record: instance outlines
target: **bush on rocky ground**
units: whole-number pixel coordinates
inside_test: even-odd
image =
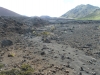
[[[0,75],[32,75],[33,71],[34,72],[33,68],[29,65],[28,64],[24,64],[19,68],[21,69],[13,69],[6,71],[2,71],[1,70]]]
[[[4,67],[4,64],[0,63],[0,69]]]

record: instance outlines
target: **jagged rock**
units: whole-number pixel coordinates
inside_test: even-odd
[[[2,62],[3,61],[3,57],[0,57],[0,62]]]
[[[69,73],[69,70],[64,71],[67,73]]]
[[[41,55],[45,55],[45,52],[41,52]]]
[[[80,67],[80,70],[83,71],[84,71],[83,67]]]
[[[96,72],[92,72],[92,75],[96,75]]]
[[[82,75],[81,71],[79,74],[80,75]]]
[[[43,38],[42,41],[45,43],[51,43],[50,39],[45,38],[47,39]]]

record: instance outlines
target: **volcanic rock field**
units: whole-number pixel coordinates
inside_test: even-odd
[[[34,70],[31,75],[100,75],[100,21],[91,21],[93,20],[86,21],[78,20],[58,19],[57,18],[51,19],[44,19],[37,17],[34,18],[30,17],[0,17],[0,64],[4,65],[2,68],[0,65],[0,72],[5,71],[11,70],[12,69],[16,69],[16,68],[20,70],[20,68],[22,64],[26,64],[31,65],[31,66]],[[16,74],[12,74],[10,75],[14,75]]]

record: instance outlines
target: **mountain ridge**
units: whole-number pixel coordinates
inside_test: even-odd
[[[5,7],[0,7],[0,16],[21,16],[21,15],[8,9],[4,8]]]

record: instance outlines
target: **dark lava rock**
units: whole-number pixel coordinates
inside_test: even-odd
[[[92,75],[96,75],[96,72],[93,72]]]
[[[49,39],[46,39],[45,42],[47,43],[51,43]]]
[[[82,75],[81,71],[79,74],[80,75]]]
[[[41,55],[45,55],[45,52],[41,52]]]
[[[10,40],[4,40],[2,41],[1,42],[1,47],[4,47],[13,45],[13,42]]]
[[[3,60],[3,57],[0,56],[0,62],[4,61]]]
[[[84,71],[82,66],[81,68],[80,66],[80,70],[83,71]]]
[[[51,43],[51,41],[50,40],[46,38],[47,39],[43,39],[41,40],[45,43]]]
[[[64,54],[63,56],[62,54],[61,59],[64,60],[65,58]]]

